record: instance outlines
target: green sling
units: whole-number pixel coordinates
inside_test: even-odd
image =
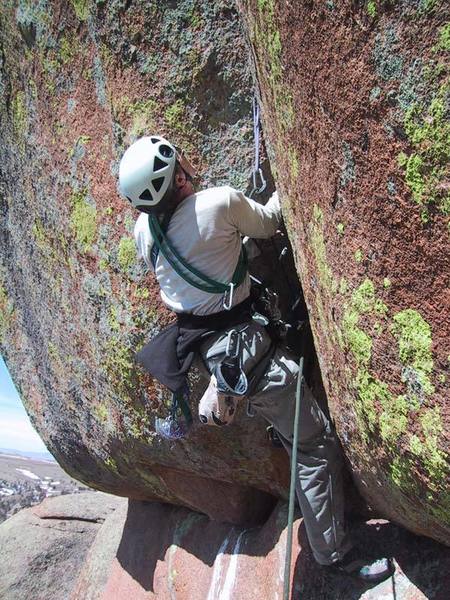
[[[230,282],[226,283],[219,282],[209,277],[188,263],[177,251],[166,236],[162,227],[156,215],[150,214],[148,220],[151,234],[155,245],[178,275],[184,279],[189,284],[205,292],[213,294],[224,294],[229,292],[232,297],[233,290],[241,285],[245,278],[248,268],[247,255],[243,244],[237,265]],[[231,296],[228,304],[231,305]]]

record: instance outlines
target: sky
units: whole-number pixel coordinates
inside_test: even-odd
[[[29,451],[34,452],[46,452],[46,448],[41,439],[32,426],[16,389],[12,381],[4,361],[0,355],[0,448],[18,450],[25,452]]]

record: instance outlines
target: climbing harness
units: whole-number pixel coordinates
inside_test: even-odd
[[[258,102],[256,96],[253,97],[253,118],[254,140],[255,147],[254,166],[252,175],[253,183],[253,188],[249,195],[250,199],[255,194],[261,194],[266,189],[267,183],[265,179],[259,162],[260,144],[260,111]],[[259,177],[259,183],[257,182]]]
[[[290,594],[290,578],[292,550],[293,524],[295,497],[295,488],[297,473],[297,456],[298,434],[298,429],[300,410],[301,398],[303,387],[303,366],[304,360],[301,356],[299,363],[299,369],[297,382],[294,427],[293,444],[291,456],[291,469],[290,482],[289,505],[288,511],[287,540],[284,576],[284,589],[283,600],[289,600]]]
[[[189,398],[189,389],[186,383],[183,388],[172,393],[171,406],[169,410],[169,415],[165,418],[156,418],[155,423],[155,432],[165,438],[171,440],[176,440],[186,436],[193,422],[192,415],[188,402]]]
[[[246,395],[248,390],[248,380],[242,366],[242,330],[231,329],[228,333],[224,358],[216,365],[211,374],[210,384],[201,399],[199,405],[199,418],[202,423],[219,426],[228,425],[232,422],[237,406],[238,399]]]
[[[216,366],[213,373],[217,380],[217,384],[219,392],[232,396],[238,397],[242,397],[246,395],[248,391],[248,380],[243,370],[242,361],[242,351],[241,347],[242,343],[241,332],[233,329],[228,332],[225,354],[224,358]]]
[[[156,215],[150,213],[148,219],[151,234],[154,242],[155,252],[152,248],[152,254],[159,250],[177,274],[181,277],[189,284],[207,293],[224,295],[223,308],[229,311],[232,307],[234,290],[242,284],[247,273],[248,267],[248,262],[245,247],[242,245],[238,262],[230,282],[226,283],[219,282],[211,278],[200,271],[187,262],[177,251],[166,236],[164,231]]]

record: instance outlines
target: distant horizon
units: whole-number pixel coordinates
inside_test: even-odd
[[[37,459],[42,458],[40,459],[50,460],[56,462],[56,460],[53,456],[48,450],[42,451],[21,450],[16,448],[10,448],[0,447],[0,455],[6,456],[15,454],[18,456],[29,458]]]
[[[5,449],[8,448],[17,452],[25,452],[48,453],[51,455],[45,445],[41,438],[34,428],[25,409],[2,356],[0,356],[0,446]]]

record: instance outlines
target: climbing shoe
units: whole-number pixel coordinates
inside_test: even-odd
[[[354,548],[345,555],[343,559],[329,566],[334,570],[368,583],[378,583],[392,576],[395,570],[394,565],[391,558],[380,558],[376,559],[365,557],[359,548]]]

